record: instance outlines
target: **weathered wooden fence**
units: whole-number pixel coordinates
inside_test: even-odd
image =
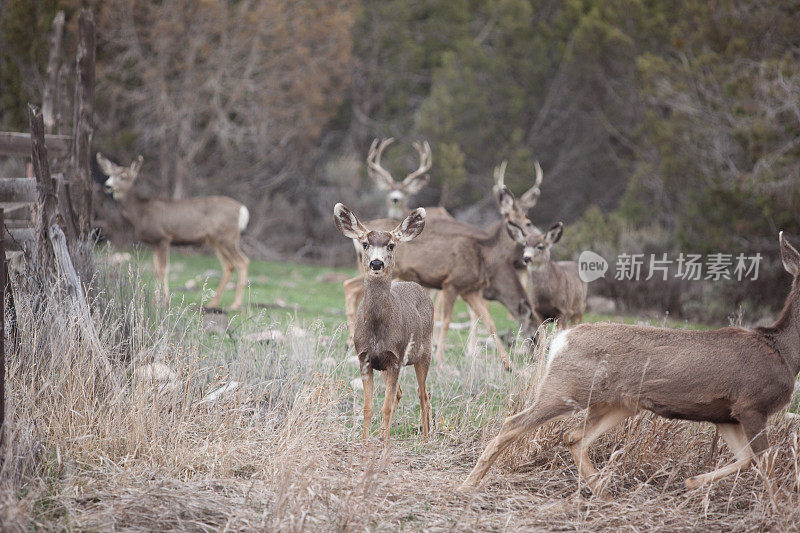
[[[14,335],[15,316],[8,317],[11,328],[7,328],[7,309],[13,312],[13,291],[9,280],[7,259],[12,254],[26,253],[40,269],[48,270],[63,280],[74,309],[89,318],[89,312],[83,288],[73,266],[68,250],[79,239],[87,239],[92,228],[92,199],[91,146],[93,135],[93,110],[95,63],[95,27],[92,12],[84,8],[78,18],[78,45],[74,64],[75,86],[72,113],[67,109],[66,86],[67,75],[73,68],[67,64],[61,65],[61,59],[65,17],[60,11],[53,20],[42,112],[29,104],[30,132],[0,132],[0,157],[26,157],[32,161],[26,176],[0,177],[0,443],[3,435],[5,404],[5,341],[7,335]],[[71,135],[62,134],[69,116],[73,118]],[[86,331],[93,339],[96,332]],[[86,327],[91,329],[90,318]]]

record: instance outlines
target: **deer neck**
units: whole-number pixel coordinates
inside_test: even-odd
[[[511,258],[516,247],[515,241],[510,237],[505,229],[505,224],[502,220],[494,223],[489,227],[488,232],[490,236],[480,241],[483,249],[485,250],[484,255],[490,265],[505,261]]]
[[[758,328],[762,334],[771,339],[774,346],[789,366],[794,378],[800,371],[800,279],[796,279],[793,284],[793,288],[787,298],[781,315],[774,325],[768,328]]]
[[[540,294],[549,294],[558,292],[562,279],[561,271],[557,264],[552,260],[548,260],[540,263],[533,263],[528,266],[528,270],[530,277],[532,287]]]
[[[140,225],[143,207],[150,200],[139,197],[134,191],[130,191],[122,198],[117,200],[119,210],[123,217],[135,227]]]
[[[367,273],[364,282],[364,297],[361,304],[364,310],[364,316],[368,324],[387,323],[391,321],[393,306],[393,300],[391,294],[391,275],[387,275],[379,277],[374,277]]]

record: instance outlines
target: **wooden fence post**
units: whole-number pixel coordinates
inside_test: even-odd
[[[91,156],[93,132],[93,113],[95,66],[95,26],[91,9],[82,9],[78,21],[79,38],[76,59],[76,79],[74,109],[74,123],[73,148],[71,165],[73,172],[70,182],[70,191],[79,219],[78,227],[82,236],[87,237],[91,230],[92,218],[92,191]]]
[[[52,23],[52,29],[50,39],[50,46],[49,55],[46,73],[47,78],[44,88],[42,111],[46,133],[53,133],[56,125],[58,89],[58,77],[63,37],[64,17],[64,11],[59,11],[55,16]]]
[[[42,274],[53,271],[54,260],[48,241],[48,228],[57,223],[58,213],[57,198],[54,184],[51,176],[44,138],[44,127],[42,113],[34,106],[28,103],[29,113],[29,120],[31,133],[30,137],[33,169],[37,182],[39,208],[36,223],[36,259],[39,266],[42,270]]]

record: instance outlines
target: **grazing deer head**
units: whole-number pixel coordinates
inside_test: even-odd
[[[426,141],[422,143],[418,142],[411,143],[419,155],[419,166],[415,171],[407,175],[401,182],[397,182],[387,170],[381,166],[381,156],[386,147],[395,141],[392,137],[379,141],[375,139],[371,145],[367,159],[368,173],[370,177],[379,189],[387,192],[386,197],[387,214],[388,218],[400,219],[408,209],[408,196],[418,193],[429,181],[430,177],[427,173],[432,166],[430,145]]]
[[[476,486],[503,450],[523,435],[550,421],[587,409],[586,419],[563,437],[578,467],[578,472],[596,495],[604,491],[603,484],[588,455],[588,447],[607,431],[643,409],[666,418],[714,423],[737,460],[731,464],[685,480],[686,488],[693,489],[749,467],[768,447],[765,429],[768,418],[789,403],[800,367],[800,254],[780,233],[779,241],[783,266],[793,277],[792,286],[779,319],[772,326],[747,329],[736,327],[698,331],[609,323],[582,324],[562,332],[552,342],[546,368],[532,406],[506,419],[499,434],[488,445],[462,487],[467,488]],[[766,469],[762,473],[766,480],[770,476]]]
[[[112,162],[100,153],[97,153],[96,158],[99,166],[102,171],[109,176],[104,185],[104,190],[112,195],[116,201],[124,198],[132,188],[141,170],[143,163],[143,156],[141,155],[128,166],[126,167],[118,165]]]
[[[384,441],[388,442],[391,419],[402,392],[398,383],[400,369],[407,365],[415,365],[422,416],[423,439],[427,439],[430,425],[430,402],[425,383],[432,352],[431,338],[433,327],[433,305],[425,290],[418,284],[411,282],[392,283],[396,247],[417,237],[425,228],[425,209],[417,208],[392,230],[369,229],[363,225],[352,211],[340,203],[334,207],[334,223],[342,234],[361,243],[363,249],[362,262],[366,275],[363,281],[364,300],[357,311],[353,343],[359,359],[365,396],[363,434],[365,440],[368,436],[372,414],[373,370],[383,371],[386,392],[382,414],[381,435]]]

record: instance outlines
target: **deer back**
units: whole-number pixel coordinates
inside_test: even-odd
[[[553,342],[544,386],[573,402],[578,410],[599,403],[626,405],[633,409],[647,409],[664,417],[720,423],[733,423],[736,413],[754,409],[768,416],[790,401],[794,379],[777,351],[764,342],[757,333],[740,328],[726,328],[709,331],[682,330],[644,326],[604,323],[580,324],[561,333]]]
[[[177,243],[196,243],[206,241],[224,241],[237,238],[241,231],[240,227],[243,204],[226,196],[207,196],[174,201],[158,199],[124,201],[123,213],[134,225],[138,237],[145,242],[157,242],[164,239]]]

